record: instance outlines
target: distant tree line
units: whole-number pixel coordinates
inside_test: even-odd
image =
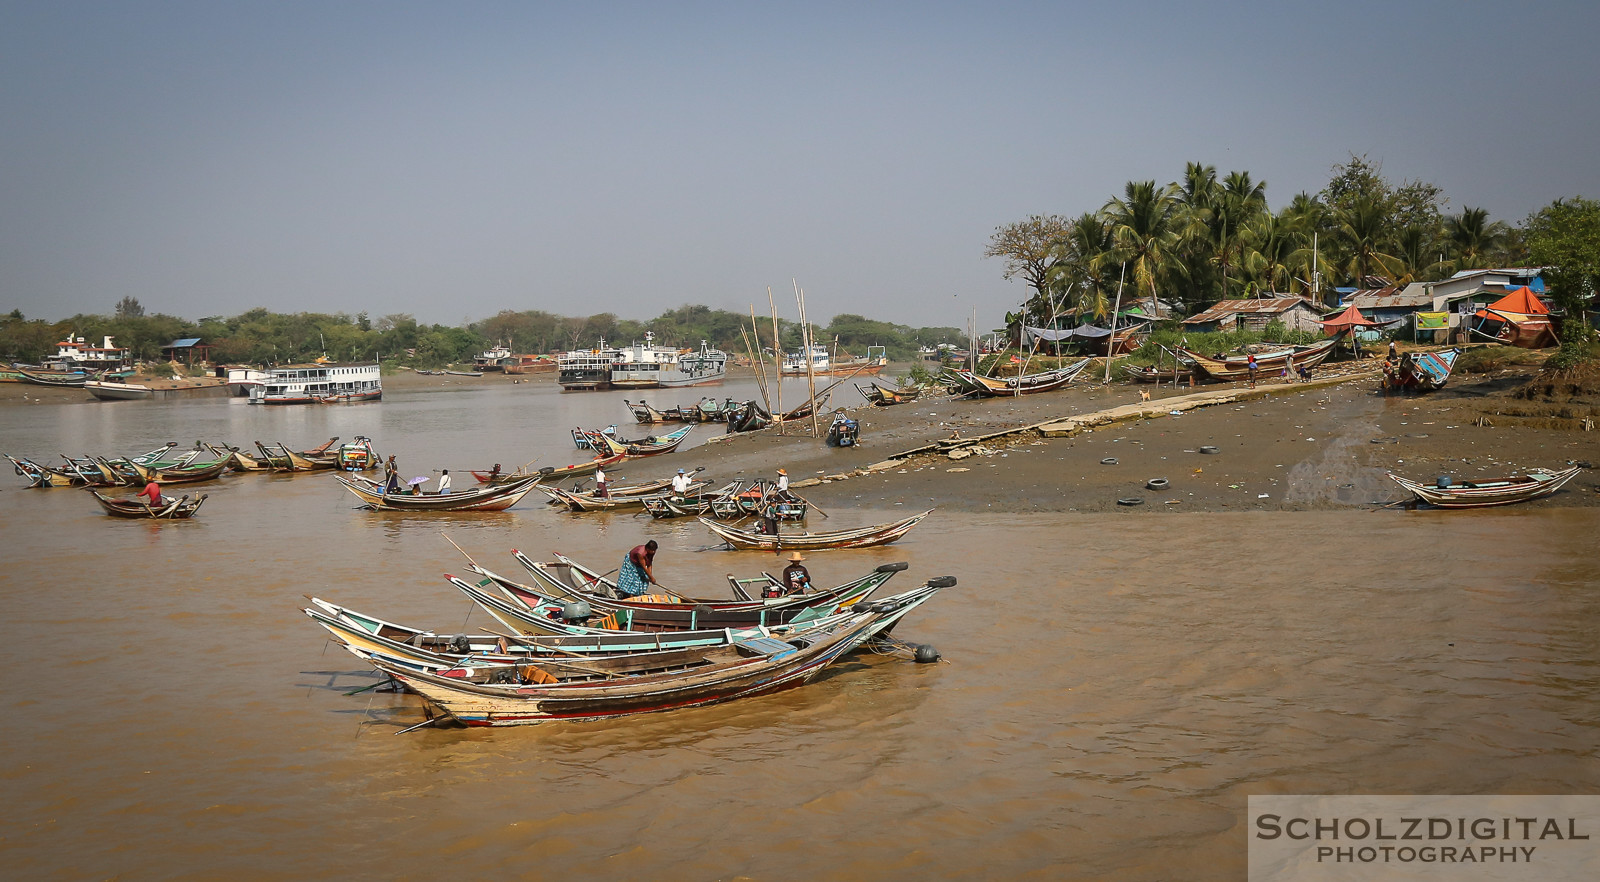
[[[1546,275],[1552,299],[1579,320],[1600,279],[1600,202],[1581,198],[1555,201],[1516,226],[1490,219],[1485,209],[1468,207],[1451,214],[1441,188],[1424,181],[1391,182],[1365,156],[1334,165],[1329,183],[1318,193],[1301,192],[1276,213],[1267,206],[1266,183],[1241,170],[1220,176],[1214,166],[1189,162],[1180,180],[1159,186],[1154,180],[1132,181],[1100,208],[1074,216],[1038,215],[998,227],[984,254],[1004,260],[1004,277],[1022,279],[1033,291],[1017,318],[1039,321],[1072,310],[1095,320],[1108,316],[1120,286],[1124,303],[1156,297],[1192,314],[1220,300],[1281,293],[1304,294],[1337,286],[1372,287],[1442,279],[1462,270],[1531,265],[1555,267]]]
[[[701,341],[738,355],[747,352],[740,326],[749,329],[750,316],[688,304],[646,321],[622,319],[611,313],[572,318],[540,310],[506,311],[462,327],[420,323],[410,314],[392,314],[373,319],[366,314],[275,313],[259,307],[232,317],[210,316],[195,321],[159,313],[149,314],[135,297],[124,297],[109,315],[78,314],[59,321],[26,318],[18,309],[0,317],[0,358],[32,364],[53,353],[55,344],[71,332],[97,346],[106,334],[141,361],[156,362],[165,346],[179,339],[196,337],[213,346],[213,361],[234,364],[278,364],[305,361],[324,355],[336,361],[374,361],[428,368],[467,362],[490,345],[502,343],[519,353],[548,353],[595,346],[602,340],[618,346],[642,340],[648,331],[661,346],[698,347]],[[915,328],[840,313],[825,327],[813,327],[814,340],[861,355],[868,345],[884,345],[893,359],[913,358],[919,347],[961,341],[963,333],[954,328]],[[798,322],[779,320],[782,349],[798,349],[800,337]],[[772,347],[772,318],[758,317],[759,338],[749,344],[758,351]]]

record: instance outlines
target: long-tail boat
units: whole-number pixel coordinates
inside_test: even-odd
[[[380,483],[358,478],[353,479],[337,476],[339,483],[363,502],[363,506],[374,510],[416,512],[469,512],[502,511],[515,505],[542,480],[536,475],[510,484],[490,486],[447,494],[393,494],[385,492]]]
[[[884,407],[913,402],[920,398],[924,390],[919,388],[901,389],[890,389],[875,383],[870,383],[866,385],[855,384],[857,389],[870,404],[877,407]]]
[[[1411,480],[1391,472],[1387,476],[1413,495],[1417,500],[1442,508],[1472,508],[1496,506],[1524,502],[1553,494],[1580,472],[1582,465],[1551,472],[1532,470],[1501,479],[1455,482],[1444,476],[1431,485]]]
[[[893,543],[933,512],[929,510],[901,521],[882,525],[835,531],[767,534],[748,530],[742,530],[704,518],[699,519],[712,533],[735,549],[769,550],[810,550],[867,547]]]
[[[888,629],[943,588],[956,583],[952,577],[941,577],[913,592],[868,604],[825,628],[808,629],[803,637],[787,641],[771,637],[746,638],[729,645],[694,651],[693,658],[665,658],[658,669],[639,669],[636,655],[592,660],[583,665],[591,670],[529,663],[498,669],[471,668],[460,676],[446,676],[409,668],[375,656],[370,663],[414,691],[453,720],[471,726],[521,725],[561,719],[600,719],[700,706],[796,687],[810,681],[839,658]],[[605,669],[608,662],[627,665],[626,672]]]
[[[675,450],[694,428],[692,424],[667,434],[629,441],[620,441],[601,432],[592,432],[586,433],[595,450],[612,454],[623,454],[630,458],[636,458],[669,453]]]
[[[1396,361],[1385,360],[1382,367],[1381,389],[1385,392],[1399,391],[1408,392],[1427,392],[1443,388],[1462,350],[1452,348],[1437,352],[1423,353],[1405,353]]]
[[[1076,363],[1047,371],[1007,378],[995,378],[981,376],[971,371],[959,370],[947,372],[955,379],[960,394],[987,397],[1000,397],[1024,394],[1034,394],[1058,389],[1072,382],[1087,366],[1091,359],[1084,359]]]
[[[200,506],[208,497],[204,494],[192,498],[186,495],[175,499],[164,498],[161,504],[153,505],[139,498],[124,498],[108,497],[92,489],[90,491],[105,511],[112,516],[134,519],[185,519],[193,517]]]
[[[1314,367],[1331,355],[1335,346],[1343,338],[1341,334],[1313,344],[1305,346],[1291,346],[1255,354],[1258,378],[1280,372],[1286,368],[1291,359],[1296,369]],[[1194,362],[1197,368],[1211,378],[1222,381],[1250,378],[1249,355],[1215,357],[1207,356],[1190,349],[1179,347],[1175,350],[1186,358]]]

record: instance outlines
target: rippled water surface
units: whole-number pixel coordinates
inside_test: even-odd
[[[1593,514],[1579,509],[1464,513],[1318,512],[1151,517],[934,515],[895,547],[813,555],[813,577],[834,584],[894,559],[912,563],[891,588],[948,572],[961,580],[902,623],[898,636],[936,645],[947,661],[923,666],[895,656],[856,656],[800,690],[709,708],[602,723],[550,724],[519,729],[395,731],[423,719],[413,696],[349,692],[374,680],[299,612],[307,593],[440,631],[493,625],[441,579],[465,563],[441,532],[489,567],[512,574],[511,547],[541,557],[556,549],[607,569],[643,537],[661,541],[658,571],[667,586],[721,597],[726,575],[777,569],[771,555],[702,550],[710,540],[694,523],[558,515],[529,500],[506,514],[438,518],[361,512],[330,477],[237,475],[203,488],[211,496],[193,523],[115,522],[80,491],[0,489],[0,594],[6,614],[0,860],[10,878],[558,877],[699,879],[1242,878],[1245,797],[1262,793],[1593,793],[1600,649]],[[380,405],[275,410],[222,401],[7,408],[0,412],[0,450],[51,460],[56,452],[131,452],[198,438],[311,446],[334,435],[368,434],[407,471],[573,461],[567,429],[622,419],[620,396],[560,396],[547,386],[394,393]],[[901,510],[836,511],[812,529],[890,521]]]

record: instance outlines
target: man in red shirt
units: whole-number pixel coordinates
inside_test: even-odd
[[[159,484],[155,480],[151,480],[147,484],[134,498],[137,499],[148,497],[148,504],[151,506],[158,506],[163,504],[163,498]]]

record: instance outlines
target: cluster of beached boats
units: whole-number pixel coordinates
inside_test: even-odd
[[[342,646],[385,676],[382,683],[417,693],[426,701],[427,717],[419,726],[448,722],[476,726],[522,725],[555,720],[591,720],[701,706],[797,687],[816,678],[834,662],[860,648],[908,653],[923,663],[939,660],[931,646],[904,643],[889,636],[898,622],[957,579],[943,575],[897,595],[877,596],[878,590],[908,564],[886,564],[834,588],[793,593],[770,574],[748,579],[728,577],[732,598],[699,597],[659,588],[653,594],[627,598],[609,576],[558,554],[545,563],[512,552],[534,581],[519,583],[467,560],[475,579],[445,578],[496,621],[500,628],[484,633],[454,634],[398,624],[317,598],[303,611]]]
[[[336,448],[337,436],[316,449],[299,451],[282,444],[266,445],[256,441],[259,456],[228,445],[213,445],[198,441],[192,449],[177,453],[176,441],[136,456],[119,457],[63,455],[60,463],[43,464],[30,459],[0,453],[13,464],[15,472],[35,488],[80,487],[89,488],[102,507],[111,515],[132,518],[159,519],[184,519],[193,517],[206,496],[165,499],[155,502],[134,497],[114,497],[100,493],[101,488],[145,486],[152,482],[161,485],[187,485],[216,480],[231,472],[289,472],[329,470],[352,472],[376,468],[380,461],[369,438],[361,436]]]

